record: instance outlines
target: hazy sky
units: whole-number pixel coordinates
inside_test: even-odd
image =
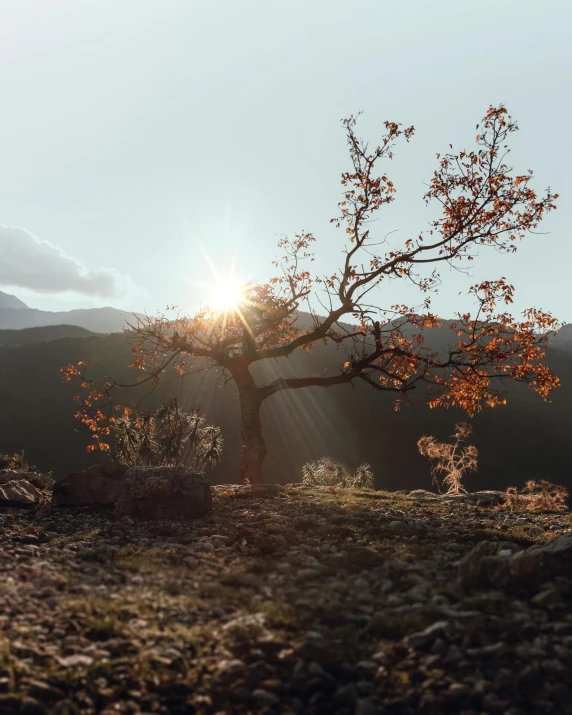
[[[330,274],[340,263],[343,234],[329,225],[340,197],[339,173],[349,165],[340,119],[362,109],[361,133],[376,142],[387,119],[417,126],[413,142],[398,146],[394,161],[386,169],[399,190],[395,204],[381,213],[375,229],[380,236],[396,228],[399,240],[417,234],[433,216],[421,199],[435,164],[435,152],[473,146],[475,125],[490,104],[504,103],[522,128],[513,138],[511,162],[518,171],[534,168],[538,190],[550,186],[560,193],[559,209],[542,223],[548,234],[528,237],[514,257],[483,250],[468,279],[452,273],[434,304],[446,318],[467,304],[457,294],[477,279],[506,277],[517,286],[516,310],[535,304],[572,321],[572,293],[568,280],[572,258],[572,142],[570,128],[572,113],[571,0],[392,1],[382,0],[314,0],[279,2],[257,0],[0,0],[0,224],[26,231],[0,230],[0,289],[13,293],[34,307],[52,310],[107,305],[153,312],[173,303],[191,311],[206,295],[210,273],[205,252],[224,272],[236,257],[237,272],[257,282],[270,278],[277,237],[304,229],[316,233],[318,267]],[[413,302],[415,295],[406,288],[384,299],[384,303]]]

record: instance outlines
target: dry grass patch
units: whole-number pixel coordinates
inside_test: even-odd
[[[532,480],[528,480],[523,489],[519,491],[517,487],[510,487],[507,489],[505,502],[498,508],[513,511],[526,511],[535,513],[558,512],[568,510],[567,502],[568,492],[566,488],[562,486],[553,484],[547,480],[543,480],[539,482]]]

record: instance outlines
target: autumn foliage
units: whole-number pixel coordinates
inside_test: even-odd
[[[349,153],[349,170],[342,174],[343,195],[332,223],[343,231],[344,241],[339,270],[326,278],[312,270],[314,234],[306,232],[279,241],[280,258],[275,261],[276,275],[266,283],[245,286],[242,300],[233,308],[219,313],[207,307],[190,317],[174,313],[138,321],[132,328],[134,367],[141,372],[135,384],[155,385],[170,366],[181,374],[217,365],[226,381],[235,382],[241,406],[242,455],[241,478],[260,483],[266,450],[260,419],[260,406],[267,398],[281,390],[331,386],[361,381],[378,390],[394,392],[399,406],[420,383],[430,386],[430,407],[460,407],[470,415],[485,407],[497,407],[505,403],[504,383],[508,380],[526,383],[545,400],[559,382],[543,362],[549,334],[559,325],[551,315],[533,307],[518,320],[506,311],[515,290],[503,276],[471,286],[476,312],[459,314],[451,325],[451,341],[446,352],[433,350],[424,342],[430,328],[443,324],[431,309],[431,294],[440,290],[442,266],[466,267],[482,249],[513,253],[519,241],[554,208],[557,195],[548,190],[542,195],[532,188],[533,171],[515,172],[507,163],[508,139],[518,128],[503,106],[490,108],[478,126],[474,149],[437,155],[437,166],[423,200],[437,211],[429,229],[394,245],[374,234],[372,221],[383,207],[395,200],[396,188],[383,167],[392,159],[397,141],[411,141],[415,128],[388,121],[380,143],[373,148],[356,135],[357,116],[343,121]],[[107,449],[111,426],[122,409],[114,396],[119,385],[114,379],[97,386],[89,377],[88,363],[63,368],[64,379],[78,378],[85,389],[77,415],[93,433],[91,448]],[[338,374],[279,377],[261,386],[256,383],[249,369],[263,360],[286,357],[300,349],[309,350],[319,342],[331,342],[342,348]],[[395,280],[414,285],[420,295],[418,305],[399,305],[392,297]],[[300,310],[310,312],[312,324],[304,329],[298,326]]]

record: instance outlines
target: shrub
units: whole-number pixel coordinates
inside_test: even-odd
[[[304,484],[317,486],[338,486],[344,488],[351,488],[374,489],[374,475],[369,464],[365,463],[359,466],[353,475],[347,465],[342,462],[331,459],[332,458],[324,457],[319,460],[306,463],[302,468],[302,481]]]
[[[506,499],[504,504],[499,508],[511,510],[523,510],[533,512],[562,511],[567,510],[567,502],[568,492],[565,487],[554,484],[544,479],[539,483],[533,480],[529,480],[525,484],[524,488],[520,491],[515,487],[509,487],[506,492]]]
[[[472,432],[472,427],[467,423],[457,423],[455,427],[455,432],[451,437],[455,440],[451,443],[439,442],[433,436],[424,436],[416,443],[420,453],[432,461],[431,473],[433,480],[440,494],[442,487],[448,487],[446,494],[458,494],[467,490],[462,487],[462,479],[465,473],[471,471],[476,471],[477,467],[478,450],[475,446],[462,444]],[[438,478],[442,476],[442,486]]]
[[[22,453],[4,454],[0,453],[0,469],[5,469],[24,472],[35,472],[36,467],[27,463],[24,451],[20,452]]]
[[[118,463],[130,466],[140,465],[147,466],[171,466],[182,465],[201,472],[221,460],[223,441],[219,427],[208,425],[198,409],[194,409],[190,414],[178,407],[177,400],[174,399],[160,407],[155,413],[144,413],[132,418],[128,415],[117,419],[113,426],[115,437],[115,458]]]

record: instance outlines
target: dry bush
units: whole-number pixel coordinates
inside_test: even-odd
[[[476,471],[477,467],[478,451],[475,446],[462,444],[472,432],[472,427],[467,423],[457,423],[455,427],[455,432],[451,437],[455,440],[451,443],[438,442],[435,437],[427,436],[420,438],[417,444],[420,453],[432,461],[431,476],[440,494],[443,487],[447,487],[446,494],[458,494],[467,490],[462,487],[462,479],[465,473],[471,471]],[[442,484],[438,481],[441,476]]]
[[[35,472],[36,468],[35,466],[28,463],[25,458],[25,454],[23,450],[21,453],[5,454],[0,453],[0,469],[12,470],[22,472]]]
[[[208,424],[197,408],[189,414],[178,406],[177,400],[173,399],[159,408],[155,413],[144,413],[132,419],[128,416],[117,419],[113,426],[116,440],[115,451],[115,461],[128,466],[142,465],[149,466],[172,466],[183,465],[195,471],[202,471],[220,461],[223,444],[220,428]]]
[[[316,486],[337,486],[343,488],[351,488],[374,489],[374,475],[369,464],[365,463],[359,466],[353,475],[347,465],[342,462],[331,459],[332,458],[324,457],[319,460],[306,463],[302,468],[302,480],[304,484]]]
[[[534,512],[564,511],[568,509],[567,502],[568,492],[566,488],[562,486],[556,485],[546,480],[538,482],[530,480],[525,483],[524,488],[520,491],[515,487],[509,487],[506,492],[506,501],[499,508],[503,509]]]

